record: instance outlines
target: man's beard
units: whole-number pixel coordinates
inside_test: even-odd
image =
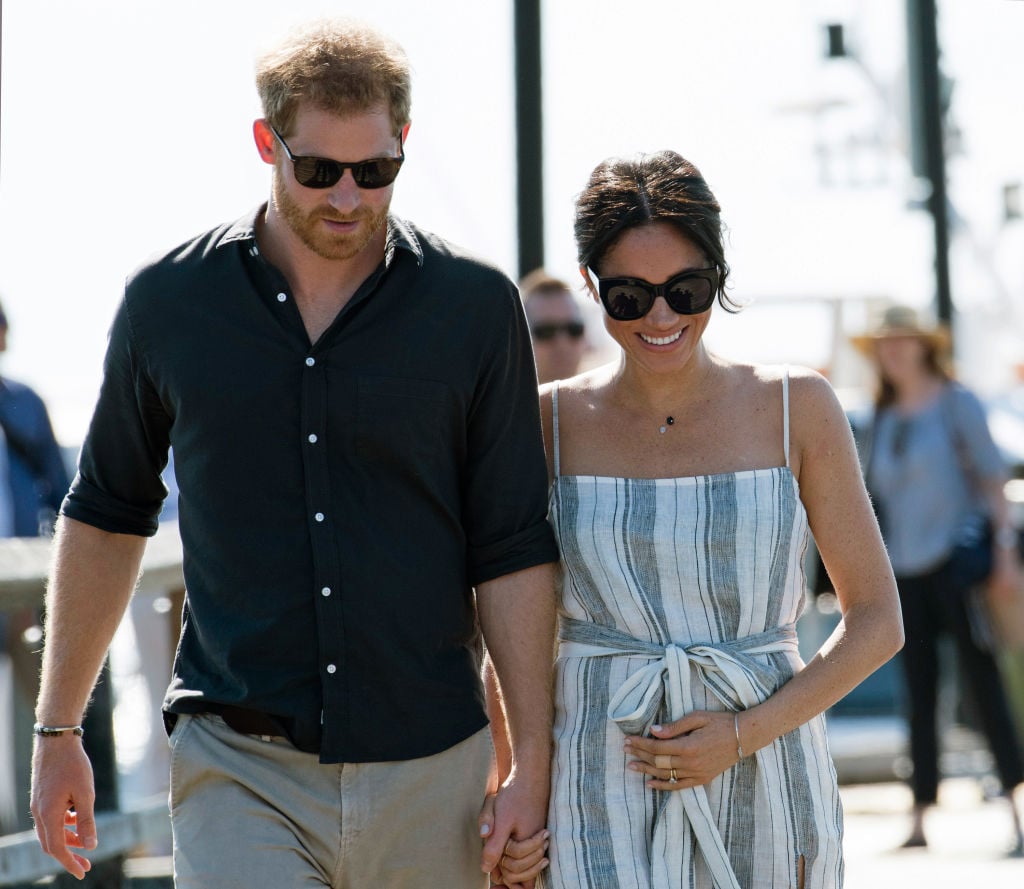
[[[377,213],[364,209],[350,217],[340,216],[326,204],[314,210],[305,210],[296,203],[283,185],[275,181],[273,189],[273,199],[276,208],[288,226],[306,247],[319,256],[329,260],[344,260],[352,258],[364,250],[384,223],[388,212],[388,206],[384,207]],[[321,224],[324,219],[348,222],[360,221],[357,231],[346,234],[332,233]]]

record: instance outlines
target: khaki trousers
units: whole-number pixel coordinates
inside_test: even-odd
[[[321,765],[315,755],[300,752],[284,739],[243,735],[228,727],[218,715],[179,716],[171,737],[171,812],[176,889],[293,889],[329,886],[333,889],[483,889],[489,880],[480,870],[481,841],[476,823],[494,758],[489,729],[483,730],[450,749],[430,757],[396,762]]]

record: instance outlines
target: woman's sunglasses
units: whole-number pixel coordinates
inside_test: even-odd
[[[404,145],[400,145],[400,154],[397,158],[384,157],[349,163],[344,163],[325,158],[313,156],[294,156],[283,138],[274,126],[270,126],[271,130],[284,149],[285,153],[293,165],[295,178],[302,186],[318,189],[330,188],[340,181],[346,169],[351,169],[354,181],[358,187],[365,189],[377,189],[390,185],[396,178],[404,160]]]
[[[649,312],[658,296],[664,297],[670,308],[678,314],[687,315],[700,314],[710,309],[718,291],[720,276],[717,268],[685,271],[658,285],[653,285],[643,279],[624,277],[600,278],[591,270],[598,282],[599,296],[609,316],[616,320],[626,321],[639,319]]]

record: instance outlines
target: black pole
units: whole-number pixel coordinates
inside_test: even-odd
[[[520,277],[544,264],[543,147],[542,131],[541,48],[541,23],[540,0],[514,0],[514,20],[516,97],[517,190],[518,269]]]
[[[914,173],[929,181],[928,209],[933,219],[935,254],[935,306],[938,320],[951,326],[953,310],[949,272],[949,229],[945,163],[943,106],[937,31],[937,13],[935,0],[906,0],[911,146]]]

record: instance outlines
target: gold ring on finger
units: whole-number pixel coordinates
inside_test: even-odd
[[[670,769],[672,764],[672,759],[671,755],[660,754],[655,756],[655,764],[658,769]]]
[[[678,782],[676,771],[674,768],[669,768],[669,782],[673,784]]]

